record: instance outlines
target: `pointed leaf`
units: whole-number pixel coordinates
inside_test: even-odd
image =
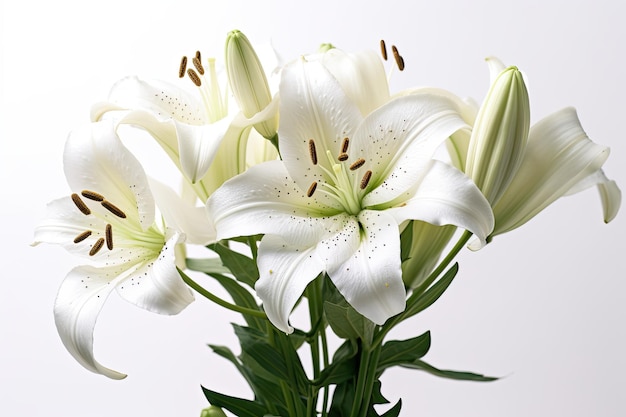
[[[458,271],[458,263],[455,263],[440,279],[425,292],[415,299],[411,297],[408,302],[407,313],[406,318],[413,316],[424,310],[434,303],[445,291],[455,277]],[[415,290],[419,292],[419,289]]]
[[[231,278],[217,274],[210,274],[231,296],[235,304],[244,307],[255,310],[261,310],[255,299],[250,292],[237,282]],[[250,327],[262,330],[266,327],[266,321],[260,318],[250,315],[242,314],[247,323]]]
[[[229,396],[212,391],[202,387],[205,396],[211,405],[217,406],[228,410],[240,417],[256,417],[264,415],[268,413],[265,407],[260,403],[235,397]]]
[[[470,372],[447,370],[441,370],[421,360],[417,360],[410,364],[406,364],[400,365],[407,368],[422,370],[439,377],[452,379],[469,381],[490,382],[499,379],[498,377],[491,377]]]
[[[388,411],[381,415],[381,417],[398,417],[400,413],[402,404],[402,400],[400,398],[397,403],[390,409]]]
[[[378,366],[380,372],[389,367],[397,365],[401,365],[414,362],[416,360],[426,355],[430,347],[430,332],[428,331],[417,337],[401,341],[394,340],[383,344]]]
[[[238,252],[232,250],[223,244],[221,243],[216,243],[209,246],[210,249],[218,253],[224,265],[228,268],[238,281],[245,283],[253,288],[259,277],[258,269],[254,260]]]

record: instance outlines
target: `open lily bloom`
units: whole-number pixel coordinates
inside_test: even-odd
[[[494,226],[491,208],[475,185],[457,169],[431,158],[433,151],[453,133],[466,127],[451,101],[439,96],[416,94],[391,100],[364,118],[357,104],[348,97],[335,77],[317,60],[308,62],[304,57],[283,70],[280,88],[281,96],[279,138],[282,161],[272,161],[252,167],[247,172],[228,181],[210,197],[207,206],[215,222],[218,239],[264,233],[258,252],[259,279],[255,287],[270,319],[276,327],[288,333],[293,331],[288,322],[289,315],[308,283],[322,272],[326,272],[340,292],[357,311],[378,325],[404,309],[406,295],[401,273],[399,228],[408,220],[416,219],[439,225],[452,224],[471,231],[480,239],[485,239]]]
[[[155,203],[145,174],[140,164],[121,143],[110,120],[82,127],[70,133],[64,151],[64,167],[67,180],[72,192],[71,196],[55,200],[48,205],[47,216],[35,229],[35,244],[43,242],[61,245],[70,252],[89,259],[92,264],[79,266],[70,271],[61,285],[54,307],[55,320],[60,337],[68,350],[81,365],[94,372],[119,380],[125,375],[105,367],[96,361],[93,352],[93,332],[97,317],[108,295],[115,289],[126,300],[142,308],[161,314],[177,314],[193,300],[193,296],[178,274],[175,261],[175,246],[183,241],[181,233],[161,230],[155,222]],[[176,200],[170,199],[168,204],[174,204]]]
[[[206,69],[201,62],[200,53],[193,58],[194,68],[186,68],[187,58],[182,59],[180,76],[187,74],[200,94],[195,95],[170,83],[154,80],[148,81],[133,77],[127,77],[117,82],[112,88],[107,102],[99,103],[93,106],[91,116],[93,121],[100,120],[105,114],[113,112],[118,116],[118,123],[133,125],[142,128],[153,136],[191,184],[199,199],[204,203],[215,187],[215,176],[208,173],[222,143],[227,142],[226,148],[238,150],[245,149],[245,142],[253,124],[275,117],[278,108],[277,100],[273,100],[267,108],[249,118],[244,117],[228,97],[224,82],[222,87],[219,82],[214,59],[209,59]],[[237,165],[245,161],[245,152],[243,156],[233,155],[228,159],[218,158],[218,164],[234,166],[215,167],[218,172],[228,171],[229,177],[238,173],[244,168]]]

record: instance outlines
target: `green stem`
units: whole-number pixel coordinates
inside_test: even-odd
[[[227,309],[243,314],[251,315],[257,317],[262,318],[267,320],[267,316],[264,312],[239,306],[228,302],[218,297],[207,290],[194,281],[186,274],[178,268],[177,269],[184,282],[200,294],[206,298]]]
[[[329,358],[327,338],[326,331],[326,326],[322,325],[320,329],[320,334],[322,346],[323,361],[324,369],[326,369],[329,365]],[[327,417],[327,412],[329,397],[329,392],[328,387],[324,387],[323,401],[322,406],[322,417]]]
[[[361,354],[359,363],[359,367],[357,379],[357,383],[350,417],[357,417],[361,414],[359,410],[364,406],[363,402],[367,381],[367,377],[370,364],[370,358],[371,352],[369,348],[363,345],[361,340]],[[369,404],[369,400],[367,400],[367,405],[365,405],[366,409]]]
[[[370,357],[366,376],[365,383],[366,384],[364,388],[362,406],[361,410],[360,417],[366,417],[369,409],[369,405],[371,401],[373,389],[374,385],[376,381],[376,375],[378,367],[378,362],[382,348],[382,345],[377,345],[374,349]]]

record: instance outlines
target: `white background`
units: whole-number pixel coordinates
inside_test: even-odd
[[[125,381],[112,381],[82,369],[63,348],[57,336],[51,313],[56,291],[67,270],[78,261],[59,248],[48,246],[30,247],[32,231],[49,200],[68,194],[61,163],[64,139],[73,126],[88,121],[90,104],[105,99],[110,85],[122,76],[133,74],[175,82],[179,58],[198,49],[221,58],[225,33],[240,28],[255,42],[271,41],[286,59],[312,51],[324,41],[348,50],[376,48],[381,37],[398,46],[406,61],[406,71],[394,74],[392,89],[432,84],[481,101],[488,86],[488,73],[483,59],[491,54],[520,67],[528,75],[533,121],[566,106],[575,106],[589,137],[613,149],[605,171],[626,190],[626,150],[624,124],[626,14],[621,1],[379,1],[320,1],[308,4],[285,1],[99,1],[43,0],[2,3],[2,148],[0,314],[0,416],[93,416],[197,416],[206,404],[199,385],[230,394],[249,396],[234,368],[208,350],[206,343],[237,345],[228,322],[240,320],[201,298],[177,317],[164,317],[146,313],[112,296],[102,313],[96,329],[96,355],[104,365],[130,374]],[[476,371],[505,378],[488,384],[443,380],[413,371],[393,370],[384,375],[383,390],[392,401],[404,398],[404,416],[626,416],[626,286],[624,269],[626,220],[624,209],[611,225],[603,225],[597,191],[590,190],[557,202],[524,227],[499,238],[479,253],[463,252],[458,279],[435,306],[403,326],[397,337],[409,337],[431,329],[434,343],[426,359],[439,367]],[[146,142],[141,156],[156,157],[159,149]]]

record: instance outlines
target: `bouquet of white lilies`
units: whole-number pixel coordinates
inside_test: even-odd
[[[497,378],[476,373],[441,369],[423,360],[430,347],[430,332],[404,340],[388,340],[389,330],[432,305],[448,289],[459,269],[454,259],[462,249],[479,250],[496,236],[522,226],[558,198],[597,185],[607,223],[615,217],[621,204],[621,190],[601,170],[610,150],[588,139],[572,107],[556,112],[530,127],[529,97],[522,71],[490,57],[491,86],[480,106],[438,88],[417,88],[390,94],[388,80],[392,72],[405,70],[405,63],[397,48],[381,41],[380,52],[348,53],[325,43],[318,52],[286,62],[262,62],[244,34],[233,30],[227,37],[223,72],[214,58],[204,59],[200,52],[180,60],[179,85],[129,76],[115,83],[107,100],[92,106],[91,122],[72,131],[66,142],[63,163],[71,194],[49,203],[47,215],[35,230],[35,242],[55,243],[89,261],[71,270],[61,285],[53,312],[61,340],[73,357],[88,370],[118,380],[126,375],[101,365],[94,356],[93,332],[99,312],[112,291],[141,308],[161,314],[179,314],[198,294],[241,315],[245,324],[234,325],[241,352],[213,343],[213,352],[231,362],[250,386],[254,397],[244,399],[202,388],[210,406],[200,412],[205,416],[275,416],[392,417],[400,415],[401,401],[387,408],[379,377],[390,367],[400,366],[458,380],[491,381]],[[123,145],[130,126],[146,132],[158,142],[180,172],[180,191],[148,177],[138,159]],[[205,276],[219,284],[232,299],[222,299],[197,283],[193,276]],[[294,309],[307,309],[309,321],[289,320]],[[193,244],[205,257],[189,258],[186,249]]]

